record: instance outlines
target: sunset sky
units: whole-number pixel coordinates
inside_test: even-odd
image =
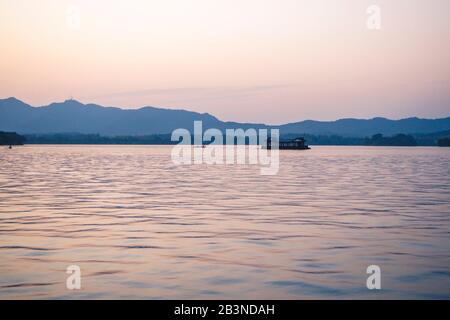
[[[308,119],[329,120],[346,117],[370,118],[376,116],[399,118],[414,116],[430,118],[450,116],[450,0],[217,0],[134,0],[124,1],[0,0],[0,98],[15,97],[36,106],[73,97],[81,102],[132,108],[148,105],[170,108],[180,108],[213,114],[223,120],[262,122],[274,124]],[[374,4],[381,8],[381,30],[367,29],[367,8]]]

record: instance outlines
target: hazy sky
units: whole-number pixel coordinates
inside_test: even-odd
[[[446,0],[144,0],[112,1],[0,0],[0,98],[14,96],[33,105],[42,105],[72,97],[81,101],[131,108],[148,105],[208,112],[224,120],[281,123],[313,118],[322,120],[349,117],[369,118],[375,116],[398,118],[411,116],[436,117],[450,116],[450,1]],[[374,4],[381,8],[381,30],[370,30],[367,26],[367,8]]]

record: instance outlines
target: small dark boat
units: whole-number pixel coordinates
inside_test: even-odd
[[[292,140],[283,140],[279,141],[279,149],[282,150],[306,150],[311,148],[309,146],[305,144],[305,140],[303,137],[299,137]],[[272,145],[271,138],[267,138],[267,149],[272,149]]]

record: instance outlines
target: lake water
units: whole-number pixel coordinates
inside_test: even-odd
[[[450,148],[316,147],[307,151],[280,151],[280,172],[274,176],[261,176],[257,165],[196,165],[176,166],[170,161],[171,146],[24,146],[0,150],[0,298],[126,298],[234,299],[363,298],[450,298]],[[66,289],[66,267],[77,264],[82,270],[82,290]],[[381,267],[381,290],[368,290],[366,269],[370,264]]]

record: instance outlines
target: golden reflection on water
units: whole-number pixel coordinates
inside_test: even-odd
[[[280,151],[280,174],[273,176],[261,176],[258,165],[196,165],[174,166],[170,158],[171,146],[35,146],[0,150],[0,298],[199,298],[258,298],[281,299],[308,298],[450,298],[450,149],[432,148],[315,147],[308,151]],[[372,264],[380,265],[382,272],[382,290],[376,292],[366,289],[366,267]],[[82,274],[82,291],[66,290],[66,267],[73,264],[80,265]]]

